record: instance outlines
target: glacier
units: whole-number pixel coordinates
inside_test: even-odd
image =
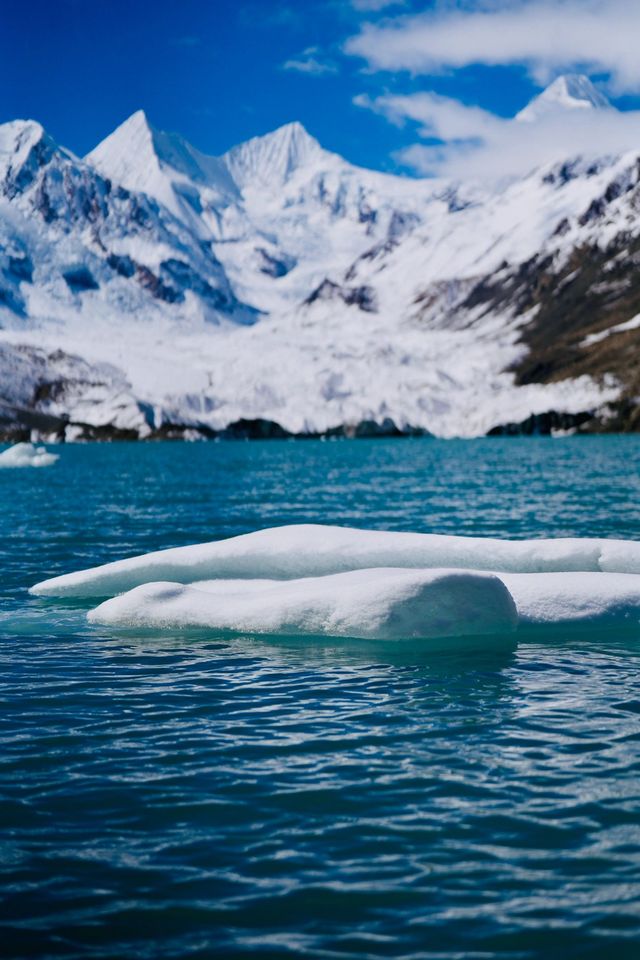
[[[158,131],[139,110],[82,160],[60,146],[34,121],[16,121],[0,126],[0,422],[55,439],[211,436],[245,430],[267,435],[356,434],[363,423],[370,432],[424,432],[443,437],[479,435],[554,413],[561,428],[591,422],[615,426],[621,404],[633,423],[637,385],[627,359],[637,329],[633,271],[640,235],[635,212],[640,188],[637,152],[567,157],[498,184],[470,177],[464,182],[410,178],[361,169],[325,149],[297,122],[209,158],[177,135]],[[612,110],[584,77],[558,78],[520,119],[525,136],[535,136],[536,123],[547,111]],[[605,328],[619,331],[613,339],[600,336]]]

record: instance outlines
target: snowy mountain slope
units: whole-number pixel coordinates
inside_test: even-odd
[[[518,121],[535,122],[547,116],[566,110],[605,109],[612,109],[611,103],[593,84],[586,76],[575,74],[568,74],[559,77],[550,84],[541,94],[536,97],[522,110],[515,116]]]
[[[156,132],[141,112],[129,119],[82,161],[55,145],[38,125],[15,122],[0,130],[0,417],[25,422],[25,410],[47,418],[59,436],[164,435],[188,431],[262,434],[418,430],[449,436],[522,429],[634,427],[640,375],[633,356],[639,328],[626,322],[640,313],[640,288],[634,267],[640,256],[639,156],[565,158],[502,186],[407,179],[359,169],[325,150],[297,123],[245,143],[219,158],[206,157],[177,136]],[[532,106],[523,128],[535,134],[536,111],[607,107],[586,78],[567,77],[555,82]]]
[[[297,123],[291,123],[263,137],[257,137],[233,149],[220,158],[205,158],[178,137],[157,132],[140,112],[129,119],[86,158],[113,181],[155,197],[201,237],[216,243],[215,250],[239,297],[265,312],[280,312],[301,303],[328,275],[370,248],[373,243],[400,237],[420,221],[417,206],[424,206],[435,187],[355,168],[338,156],[327,151]]]
[[[224,163],[220,159],[203,155],[178,135],[158,131],[150,125],[144,112],[140,110],[131,116],[84,159],[104,176],[132,191],[153,197],[175,216],[184,221],[198,237],[220,236],[223,231],[222,221],[226,210],[240,199],[239,192]]]
[[[125,338],[138,323],[145,332],[170,339],[176,327],[191,329],[218,322],[254,322],[256,313],[236,299],[223,268],[210,248],[191,233],[182,222],[148,195],[133,193],[99,175],[95,169],[56,145],[38,123],[17,121],[0,127],[0,311],[5,340],[13,332],[26,349],[21,358],[33,357],[34,399],[41,409],[51,406],[51,389],[63,378],[69,383],[101,384],[103,402],[96,393],[88,407],[97,411],[89,422],[99,424],[110,420],[120,428],[141,428],[144,420],[136,401],[125,420],[116,411],[127,374],[121,369],[89,376],[84,358],[94,356],[99,369],[107,340]],[[0,402],[23,409],[25,398],[6,370],[11,368],[11,350],[5,346],[3,375],[0,381]],[[52,330],[50,358],[76,340],[80,349],[72,351],[64,374],[53,359],[43,366],[41,353],[32,353],[45,342],[47,330]],[[67,388],[65,416],[72,405],[84,420],[87,408],[80,400],[77,389]],[[73,357],[78,357],[79,370],[72,374]]]
[[[59,349],[45,349],[34,344],[38,338],[33,338],[34,345],[30,346],[20,343],[3,342],[0,346],[0,428],[10,429],[17,419],[29,428],[56,435],[67,430],[69,440],[82,433],[81,428],[75,431],[66,426],[71,409],[77,421],[83,424],[91,424],[97,437],[103,432],[108,436],[115,428],[121,435],[135,437],[148,435],[151,431],[147,412],[133,395],[124,375],[120,369],[104,364],[92,365],[79,356],[66,353]]]
[[[315,139],[311,137],[299,122],[292,122],[266,136],[256,137],[231,149],[222,157],[222,162],[240,191],[244,190],[248,187],[263,187],[272,192],[280,188],[303,167],[322,165],[329,156]]]
[[[597,161],[585,159],[551,165],[510,186],[499,196],[457,213],[455,225],[444,216],[427,231],[419,227],[403,246],[355,264],[348,273],[349,279],[376,289],[376,272],[383,271],[387,310],[395,295],[422,271],[422,287],[416,293],[410,322],[432,331],[462,332],[476,345],[488,331],[492,354],[501,338],[513,333],[513,356],[500,370],[513,375],[515,405],[506,424],[514,431],[523,420],[527,429],[537,426],[529,417],[545,413],[532,405],[529,416],[522,417],[522,388],[543,384],[557,388],[591,377],[608,397],[599,422],[610,429],[640,426],[636,399],[640,394],[640,360],[636,325],[627,322],[640,312],[640,278],[636,267],[640,259],[640,159],[635,152],[616,158]],[[547,411],[570,411],[566,403],[556,407],[549,392]],[[596,334],[614,329],[614,341]]]
[[[223,317],[246,322],[256,317],[236,299],[222,267],[210,248],[202,244],[182,223],[149,195],[134,193],[98,174],[95,169],[56,145],[37,123],[19,121],[0,127],[0,197],[4,250],[16,243],[26,259],[33,250],[29,270],[25,262],[14,275],[24,302],[14,310],[42,320],[59,316],[67,322],[88,312],[106,311],[116,323],[128,314],[137,321],[144,316],[163,315],[172,322],[177,314],[168,307],[179,302],[183,322],[187,317],[193,322],[218,321]]]

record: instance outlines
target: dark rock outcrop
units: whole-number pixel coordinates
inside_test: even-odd
[[[318,301],[329,301],[338,299],[349,306],[355,306],[366,312],[377,312],[377,302],[375,292],[370,286],[364,285],[353,287],[347,287],[339,285],[326,278],[307,298],[303,303],[308,306]]]

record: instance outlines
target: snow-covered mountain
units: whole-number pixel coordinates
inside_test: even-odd
[[[518,121],[535,122],[552,114],[568,110],[612,109],[611,103],[594,85],[587,76],[576,74],[566,74],[555,79],[541,94],[537,96],[522,110],[515,116]]]
[[[637,427],[640,374],[634,357],[640,301],[635,265],[640,253],[640,152],[619,156],[566,157],[501,186],[403,178],[360,169],[327,151],[296,122],[242,144],[220,157],[206,157],[177,135],[156,131],[140,110],[82,160],[55,144],[37,123],[18,121],[0,127],[0,411],[7,433],[35,429],[71,439],[84,436],[257,435],[426,431],[445,436],[521,430]],[[585,77],[560,77],[522,112],[523,135],[535,136],[536,122],[550,110],[613,109]]]

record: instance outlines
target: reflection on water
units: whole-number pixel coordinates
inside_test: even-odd
[[[564,442],[527,442],[178,445],[65,448],[56,468],[1,476],[3,563],[0,662],[2,749],[0,753],[0,924],[4,954],[11,957],[219,957],[628,958],[636,958],[640,932],[640,650],[635,634],[562,632],[524,637],[514,649],[440,651],[412,645],[182,633],[113,633],[86,625],[83,605],[29,599],[25,587],[44,576],[132,553],[239,532],[270,523],[317,520],[384,527],[503,535],[606,534],[640,537],[637,482],[639,453],[634,438],[597,438]]]

